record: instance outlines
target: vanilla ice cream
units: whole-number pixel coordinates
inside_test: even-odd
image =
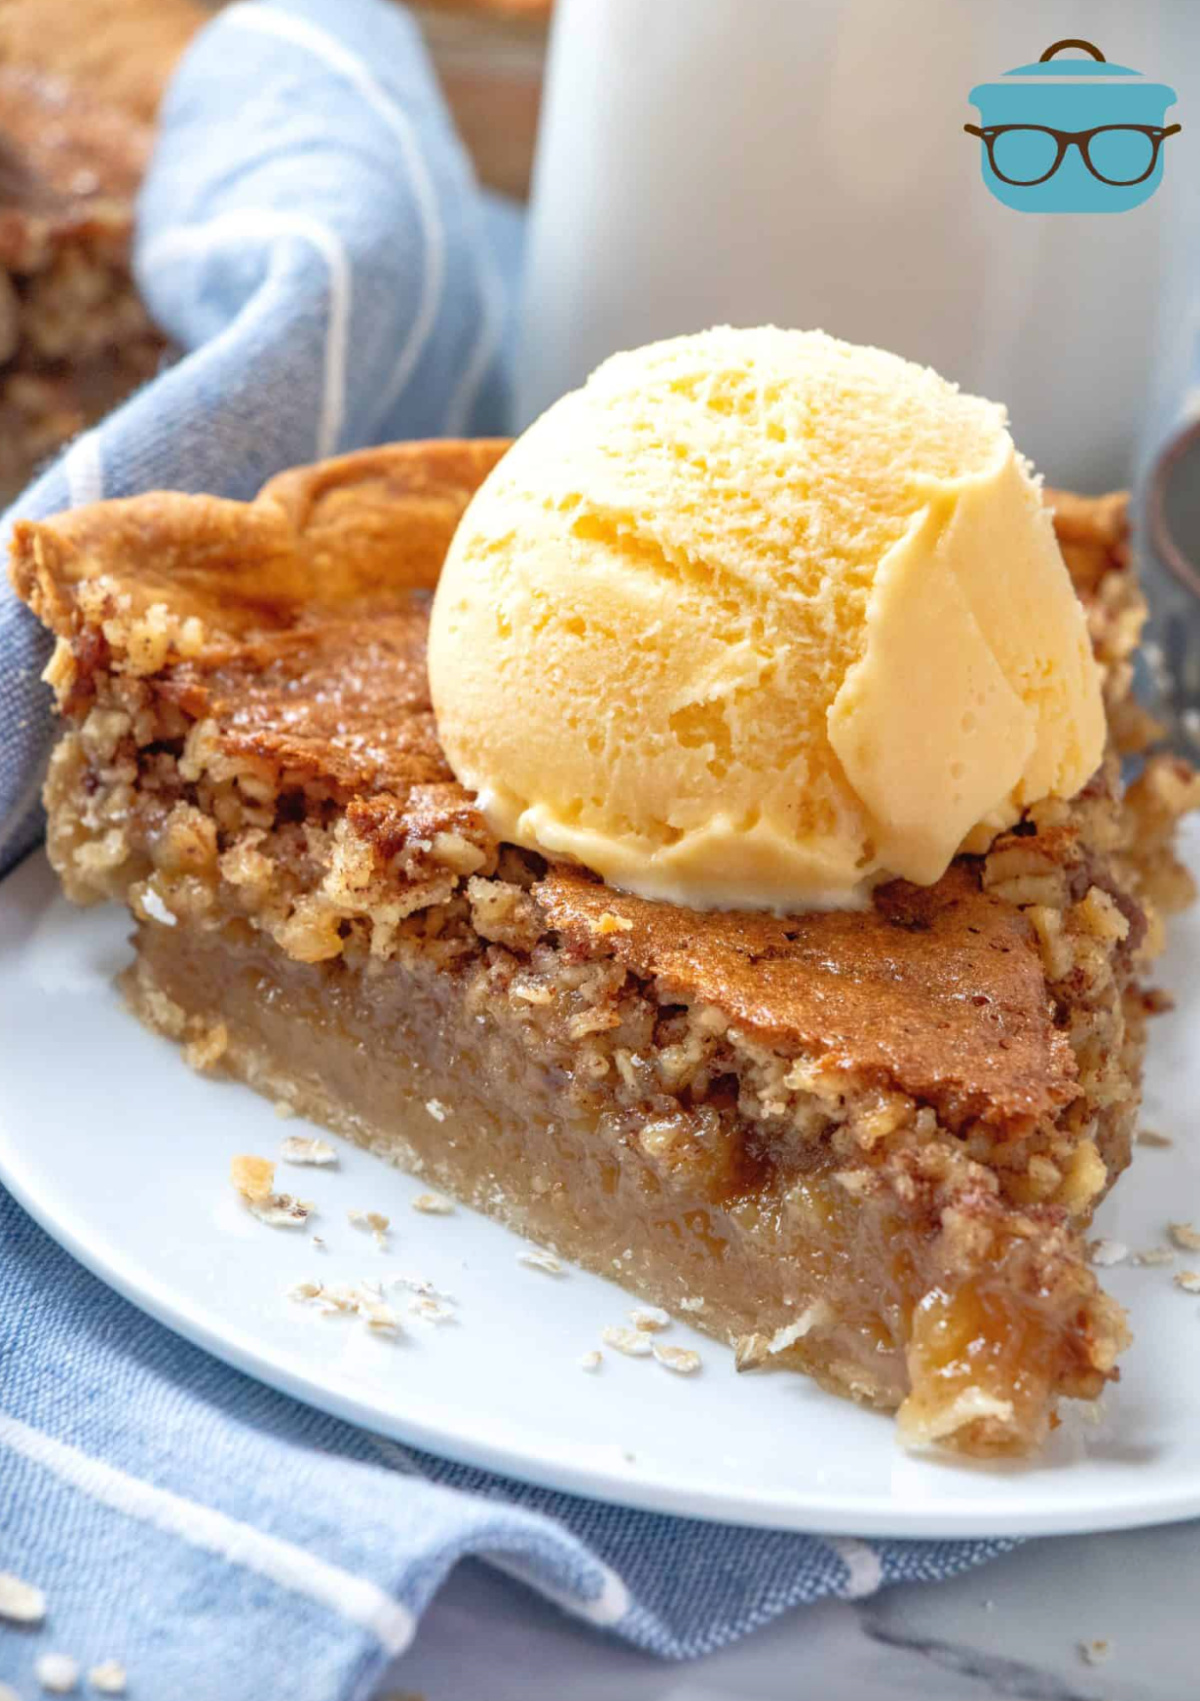
[[[590,866],[614,886],[696,907],[824,908],[860,904],[883,876],[933,883],[968,838],[977,846],[1036,798],[1075,793],[1100,763],[1105,733],[1099,683],[1082,615],[1035,484],[1009,437],[1003,410],[898,357],[814,333],[723,328],[617,355],[541,417],[504,457],[467,508],[442,571],[432,617],[428,661],[440,736],[450,763],[502,839]]]

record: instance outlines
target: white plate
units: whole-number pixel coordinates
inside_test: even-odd
[[[338,1169],[284,1169],[285,1186],[318,1204],[310,1232],[267,1228],[239,1207],[228,1183],[229,1158],[246,1151],[275,1156],[284,1133],[303,1131],[243,1087],[194,1075],[170,1043],[146,1033],[122,1007],[111,977],[127,957],[127,917],[114,906],[81,912],[65,904],[40,854],[0,886],[0,1176],[47,1230],[90,1269],[156,1318],[250,1374],[347,1419],[438,1453],[548,1485],[655,1510],[782,1528],[914,1537],[1085,1531],[1171,1520],[1200,1513],[1200,1301],[1174,1287],[1171,1268],[1111,1268],[1105,1283],[1131,1311],[1136,1340],[1097,1428],[1072,1416],[1035,1464],[988,1468],[908,1456],[895,1444],[891,1420],[834,1399],[800,1376],[737,1378],[728,1350],[674,1324],[666,1340],[700,1350],[704,1370],[689,1380],[607,1350],[599,1374],[584,1374],[576,1361],[634,1302],[619,1287],[573,1269],[556,1279],[517,1264],[522,1241],[472,1212],[430,1218],[409,1208],[421,1185],[340,1141]],[[1160,1243],[1167,1219],[1200,1218],[1200,1175],[1189,1137],[1200,1090],[1200,914],[1180,921],[1162,978],[1180,998],[1176,1012],[1155,1022],[1145,1121],[1178,1139],[1173,1150],[1138,1149],[1135,1167],[1100,1213],[1098,1232],[1137,1247]],[[426,1277],[458,1297],[461,1323],[436,1327],[406,1316],[403,1340],[379,1339],[355,1321],[323,1318],[284,1297],[287,1286],[308,1275],[339,1282],[404,1272]],[[387,1252],[346,1223],[349,1207],[382,1211],[394,1224]],[[1179,1254],[1175,1270],[1200,1261]]]

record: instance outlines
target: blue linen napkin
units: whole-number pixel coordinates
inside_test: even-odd
[[[241,1701],[284,1692],[295,1701],[357,1701],[370,1695],[451,1565],[470,1554],[501,1564],[578,1616],[667,1658],[716,1649],[798,1603],[865,1595],[893,1581],[943,1579],[1009,1548],[1011,1542],[863,1542],[707,1525],[586,1502],[407,1451],[267,1390],[154,1323],[78,1267],[0,1190],[0,1566],[45,1589],[51,1613],[41,1629],[0,1628],[0,1677],[32,1695],[35,1658],[54,1649],[89,1664],[120,1659],[135,1695]],[[145,295],[185,357],[67,451],[14,510],[35,517],[87,500],[164,485],[246,498],[279,468],[377,440],[502,429],[506,311],[486,215],[410,21],[386,0],[283,0],[232,6],[199,36],[174,81],[142,206],[137,268]],[[36,788],[47,739],[43,636],[5,585],[0,594],[0,869],[37,837]]]

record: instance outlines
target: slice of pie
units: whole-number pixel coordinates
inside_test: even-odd
[[[462,508],[505,446],[485,442],[412,445],[363,453],[275,479],[251,505],[168,493],[104,504],[17,530],[16,588],[59,639],[48,673],[67,721],[47,782],[50,856],[73,900],[124,899],[136,917],[136,958],[123,983],[142,1020],[181,1041],[194,1065],[224,1070],[733,1344],[739,1366],[804,1369],[832,1391],[899,1412],[906,1437],[978,1453],[1027,1450],[1043,1436],[1060,1396],[1092,1398],[1114,1376],[1127,1327],[1087,1262],[1084,1237],[1094,1205],[1129,1161],[1147,1007],[1137,976],[1161,934],[1161,914],[1191,896],[1169,844],[1175,817],[1196,800],[1196,780],[1172,758],[1152,759],[1122,800],[1116,754],[1148,736],[1128,691],[1142,608],[1128,559],[1123,499],[1056,498],[1058,531],[1104,667],[1113,749],[1080,797],[1039,803],[983,857],[959,857],[936,887],[883,886],[870,911],[792,916],[691,912],[621,894],[582,871],[497,842],[441,755],[427,693],[424,648],[431,587]]]

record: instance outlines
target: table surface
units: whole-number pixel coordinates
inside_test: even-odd
[[[705,1701],[970,1701],[998,1697],[1023,1701],[1193,1701],[1200,1693],[1200,1617],[1195,1598],[1200,1569],[1200,1523],[1150,1530],[1039,1541],[947,1584],[899,1586],[864,1601],[799,1608],[722,1653],[685,1665],[664,1664],[579,1625],[502,1575],[476,1563],[461,1566],[428,1611],[412,1650],[397,1663],[382,1691],[432,1701]],[[1080,1643],[1107,1639],[1109,1659],[1092,1666],[1081,1656]]]

